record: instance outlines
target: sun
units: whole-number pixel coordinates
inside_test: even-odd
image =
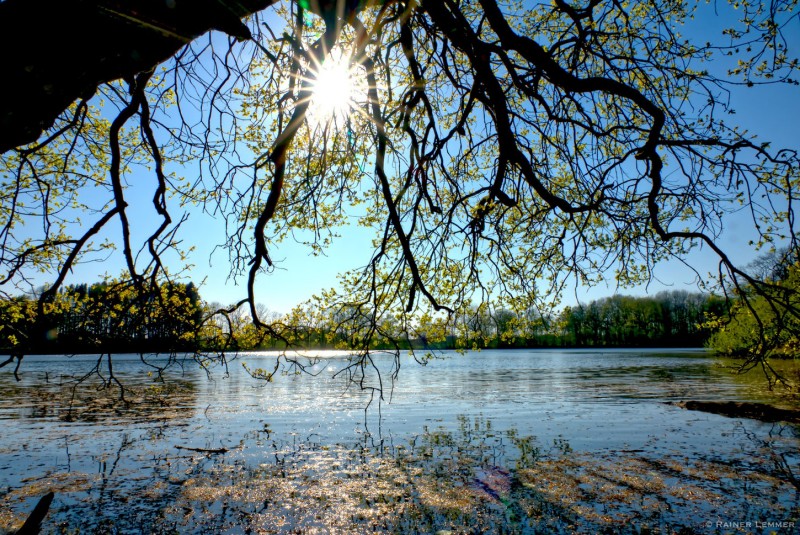
[[[354,68],[352,68],[348,57],[333,51],[324,63],[320,64],[312,76],[313,89],[307,116],[313,126],[333,124],[339,126],[343,125],[350,114],[355,108],[357,103],[366,93],[357,80],[357,75]]]

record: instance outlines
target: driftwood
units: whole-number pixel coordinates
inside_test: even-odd
[[[0,368],[1,368],[11,363],[16,359],[17,363],[13,373],[16,380],[19,382],[20,378],[18,373],[23,359],[23,355],[13,354],[8,357],[8,359],[0,364]]]
[[[689,410],[699,411],[722,415],[727,417],[756,419],[765,422],[781,422],[800,423],[800,410],[794,409],[782,409],[767,404],[747,402],[726,402],[690,400],[668,403]]]
[[[41,498],[23,525],[16,533],[16,535],[35,535],[40,532],[42,523],[49,510],[51,503],[54,498],[54,492],[50,492]]]
[[[199,448],[187,447],[176,445],[175,448],[177,449],[210,454],[223,454],[228,452],[229,450],[225,448],[211,449]]]

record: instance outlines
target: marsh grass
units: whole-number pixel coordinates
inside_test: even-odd
[[[101,382],[49,380],[21,392],[15,383],[5,385],[1,394],[22,404],[6,412],[17,419],[17,432],[0,445],[0,453],[17,467],[0,473],[10,479],[0,487],[0,532],[17,530],[40,496],[52,490],[56,495],[42,533],[252,533],[303,534],[422,533],[428,534],[521,533],[770,533],[773,529],[738,531],[725,526],[733,522],[800,522],[798,426],[754,427],[731,420],[721,444],[697,449],[680,447],[684,439],[652,436],[635,449],[574,449],[566,437],[543,439],[512,428],[500,428],[492,418],[472,415],[429,421],[411,432],[385,436],[356,433],[299,435],[262,413],[232,422],[226,435],[215,421],[236,417],[234,403],[207,410],[202,385],[176,378],[168,384],[129,383],[125,401]],[[279,414],[292,408],[292,397],[276,399]],[[794,527],[774,530],[779,534],[797,532]],[[213,453],[225,437],[225,452]],[[176,446],[197,446],[198,452]],[[703,418],[692,422],[701,428]]]
[[[20,526],[24,516],[8,514],[9,505],[29,503],[51,488],[61,498],[54,505],[46,533],[380,533],[725,533],[731,530],[715,529],[716,522],[731,519],[798,521],[798,494],[769,460],[766,450],[736,459],[689,458],[678,452],[652,451],[577,453],[562,440],[548,445],[512,432],[493,431],[482,420],[464,421],[458,431],[430,430],[399,446],[378,443],[323,445],[310,441],[269,441],[257,457],[243,447],[223,455],[168,453],[155,461],[151,475],[122,468],[111,477],[82,473],[56,473],[23,481],[23,486],[2,495],[1,527],[7,530]]]

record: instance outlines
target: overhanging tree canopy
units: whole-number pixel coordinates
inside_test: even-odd
[[[44,130],[48,130],[71,103],[81,98],[89,99],[101,84],[123,78],[130,78],[163,62],[175,54],[184,46],[213,29],[222,30],[240,39],[251,38],[250,32],[240,19],[272,5],[276,0],[141,0],[132,2],[121,0],[6,0],[0,3],[0,56],[5,82],[0,85],[0,152],[36,141]]]
[[[186,205],[198,205],[226,222],[232,272],[247,280],[249,306],[255,323],[291,341],[291,323],[264,325],[256,315],[255,279],[272,264],[270,249],[302,229],[311,248],[324,248],[349,213],[377,231],[370,264],[343,277],[345,291],[326,293],[322,299],[360,334],[353,339],[364,347],[382,334],[387,318],[410,329],[423,323],[444,334],[450,319],[476,300],[497,300],[515,311],[548,306],[571,277],[588,284],[610,276],[624,286],[648,280],[656,263],[703,245],[720,257],[717,285],[731,289],[747,284],[766,294],[770,285],[748,275],[718,243],[727,217],[745,207],[761,247],[779,242],[795,247],[794,203],[799,179],[797,150],[770,146],[729,124],[727,93],[731,87],[774,83],[795,84],[796,65],[783,34],[798,21],[796,1],[737,3],[738,11],[722,9],[730,25],[721,35],[706,36],[691,22],[695,14],[714,15],[704,3],[678,2],[445,0],[441,1],[185,0],[93,1],[6,0],[0,4],[0,47],[6,72],[0,100],[2,185],[0,289],[23,285],[32,268],[52,272],[53,285],[41,296],[41,313],[75,264],[106,253],[112,245],[92,241],[110,224],[121,224],[120,244],[133,285],[155,284],[168,273],[164,259],[181,244],[176,237]],[[363,86],[354,93],[351,113],[321,121],[308,115],[317,70],[333,57],[343,56]],[[146,171],[153,178],[151,209],[160,222],[136,243],[126,177]]]

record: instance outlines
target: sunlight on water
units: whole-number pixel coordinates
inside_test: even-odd
[[[154,382],[136,356],[118,356],[114,368],[127,390],[122,404],[118,387],[102,388],[98,378],[76,383],[95,362],[91,357],[39,357],[26,359],[21,383],[8,374],[0,375],[0,417],[4,432],[0,452],[0,531],[17,528],[40,496],[51,490],[57,494],[43,531],[113,531],[235,533],[247,532],[308,533],[438,532],[591,533],[628,529],[715,532],[717,521],[795,521],[798,516],[798,490],[790,478],[800,473],[798,428],[687,411],[663,403],[685,399],[754,400],[769,398],[750,378],[735,377],[702,352],[588,351],[486,351],[434,360],[423,367],[406,358],[396,383],[384,376],[384,401],[352,387],[340,372],[352,362],[346,354],[322,352],[298,356],[315,378],[287,366],[268,384],[251,378],[240,365],[273,367],[275,354],[249,353],[211,370],[210,377],[190,360],[167,370],[164,384]],[[376,359],[386,374],[394,368],[393,358]]]

